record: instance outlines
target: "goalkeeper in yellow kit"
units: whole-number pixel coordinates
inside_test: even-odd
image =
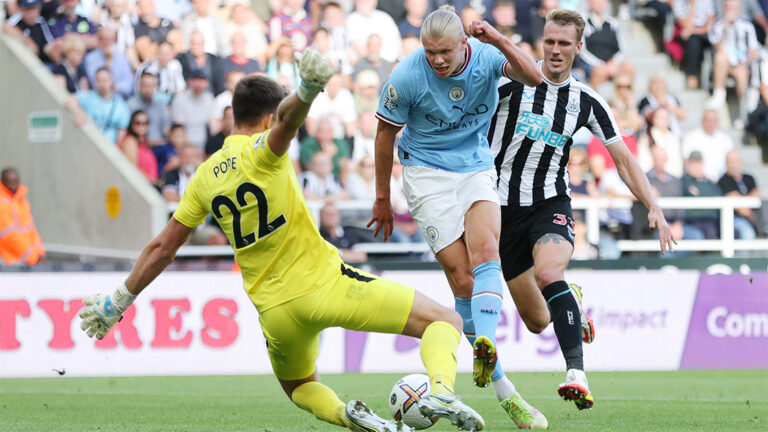
[[[411,431],[408,425],[380,418],[360,401],[352,400],[345,405],[332,390],[319,382],[315,367],[321,330],[335,326],[361,331],[396,333],[421,338],[421,356],[431,380],[432,395],[418,402],[420,411],[427,416],[446,417],[463,430],[482,430],[483,418],[453,393],[456,364],[455,352],[460,339],[462,321],[458,314],[405,286],[358,270],[343,263],[337,250],[320,236],[315,220],[307,207],[287,152],[290,142],[303,122],[313,100],[334,73],[321,55],[314,50],[308,49],[296,58],[302,83],[297,92],[287,97],[283,88],[265,76],[249,75],[236,84],[232,102],[236,128],[225,141],[223,147],[198,168],[173,216],[164,230],[145,247],[125,282],[112,293],[89,296],[82,301],[87,306],[80,311],[81,327],[91,337],[103,338],[138,294],[171,263],[177,250],[210,212],[227,235],[242,271],[244,288],[258,311],[274,372],[285,392],[297,406],[314,414],[318,419],[357,431]]]

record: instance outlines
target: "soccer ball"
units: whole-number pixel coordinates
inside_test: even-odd
[[[423,374],[412,374],[404,377],[396,382],[390,394],[389,401],[390,411],[395,420],[402,421],[409,426],[419,430],[431,427],[439,419],[425,417],[419,411],[417,403],[420,399],[429,395],[431,390],[429,377]]]

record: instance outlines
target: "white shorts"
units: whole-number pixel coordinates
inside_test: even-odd
[[[489,201],[499,204],[499,199],[495,188],[497,175],[494,169],[475,172],[459,173],[421,166],[405,166],[403,172],[404,188],[411,215],[418,224],[427,242],[435,254],[461,237],[464,231],[464,215],[476,201]]]

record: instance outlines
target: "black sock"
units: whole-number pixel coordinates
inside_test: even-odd
[[[584,369],[583,362],[581,319],[577,302],[565,281],[557,281],[544,288],[542,293],[548,305],[555,332],[565,359],[567,369]]]

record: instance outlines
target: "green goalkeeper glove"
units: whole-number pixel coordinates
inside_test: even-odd
[[[299,75],[301,79],[301,84],[296,91],[298,96],[304,103],[311,103],[314,99],[323,89],[335,72],[330,66],[327,60],[317,51],[311,48],[306,48],[303,53],[294,53],[294,59],[297,66]]]
[[[80,310],[79,316],[82,320],[81,324],[81,328],[90,337],[96,336],[98,339],[102,339],[121,318],[126,309],[131,305],[136,297],[127,290],[125,284],[121,284],[112,294],[98,294],[85,297],[83,301],[86,307]]]

